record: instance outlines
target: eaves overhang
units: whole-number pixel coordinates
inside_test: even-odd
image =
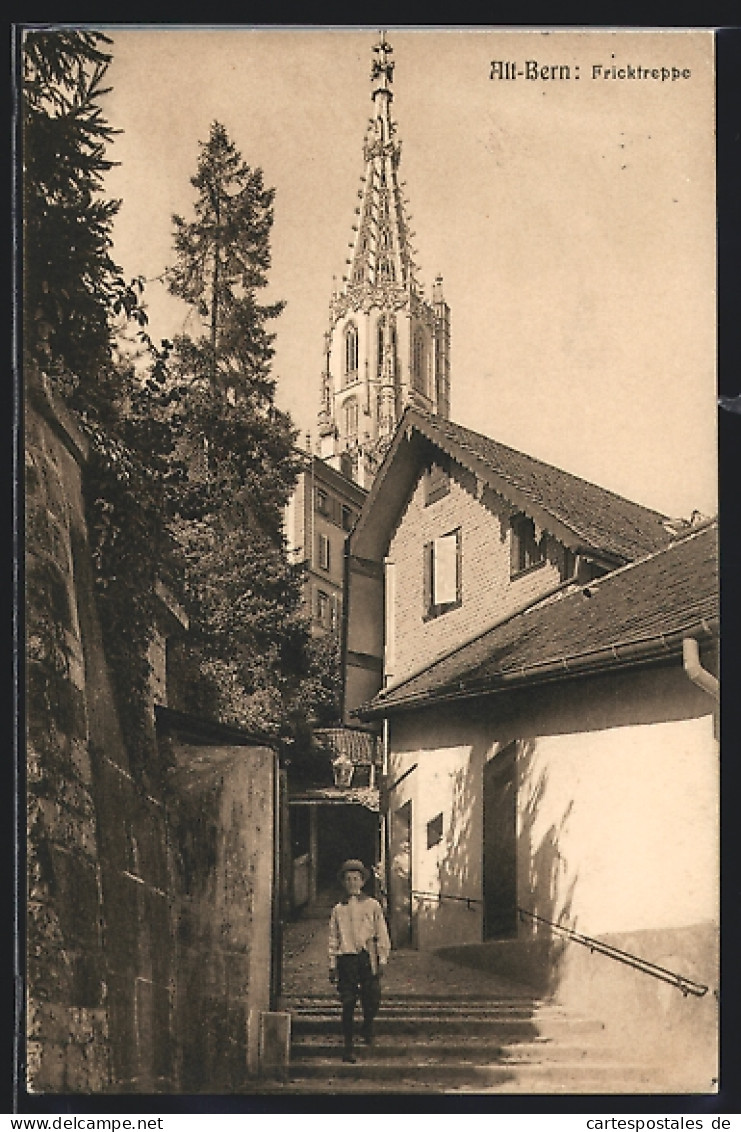
[[[480,455],[448,434],[415,408],[408,407],[400,421],[395,435],[369,493],[351,536],[351,552],[367,558],[382,559],[388,539],[431,446],[444,453],[475,478],[478,489],[487,488],[504,499],[514,509],[525,514],[575,554],[584,556],[610,570],[625,564],[636,556],[609,547],[609,535],[601,542],[533,498],[504,474],[497,471]]]
[[[687,637],[694,637],[698,642],[716,639],[719,634],[719,618],[693,620],[667,633],[658,633],[638,639],[614,643],[584,652],[550,658],[478,680],[462,678],[439,687],[405,694],[399,689],[386,701],[382,693],[371,702],[358,708],[353,714],[364,720],[382,719],[399,712],[410,711],[424,706],[474,699],[509,692],[515,689],[571,680],[613,671],[659,665],[682,660],[682,642]]]

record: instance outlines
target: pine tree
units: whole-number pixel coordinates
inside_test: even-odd
[[[75,406],[104,417],[112,391],[122,383],[111,367],[115,314],[125,312],[143,324],[146,320],[139,303],[140,284],[125,282],[120,268],[111,257],[111,229],[121,202],[103,196],[105,174],[113,165],[105,150],[116,132],[104,118],[99,100],[109,91],[103,84],[112,55],[105,48],[112,41],[100,32],[55,29],[26,32],[22,44],[21,127],[23,251],[23,326],[25,355],[61,381]]]
[[[178,412],[187,472],[174,504],[173,530],[184,554],[191,631],[186,646],[192,676],[187,691],[190,707],[254,730],[286,733],[294,728],[296,714],[302,714],[300,688],[308,666],[308,636],[301,604],[301,571],[287,562],[282,515],[296,481],[295,433],[289,416],[276,407],[271,369],[274,335],[267,326],[283,309],[283,303],[260,304],[258,296],[268,283],[274,190],[264,187],[262,171],[245,165],[221,124],[213,123],[191,182],[197,192],[192,223],[173,216],[176,262],[170,277],[170,290],[192,306],[202,321],[202,334],[174,339],[173,369],[182,395]]]
[[[230,397],[273,398],[276,384],[268,377],[274,337],[267,329],[267,323],[281,313],[284,303],[259,305],[256,293],[267,286],[270,263],[270,234],[273,222],[274,189],[265,189],[262,171],[245,165],[222,124],[213,122],[207,143],[202,143],[197,172],[191,181],[198,194],[195,204],[196,220],[187,223],[180,215],[173,216],[177,262],[170,276],[170,291],[196,308],[204,322],[201,372]]]

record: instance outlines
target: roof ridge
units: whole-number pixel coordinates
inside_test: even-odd
[[[674,538],[665,546],[661,547],[610,571],[594,579],[579,588],[583,591],[595,589],[602,586],[605,582],[633,568],[641,566],[648,561],[668,552],[685,543],[705,533],[713,527],[717,527],[718,522],[717,517],[713,517],[701,525],[681,534]]]
[[[444,432],[446,425],[480,438],[487,443],[496,445],[519,458],[524,458],[540,466],[554,470],[559,474],[584,484],[644,512],[657,516],[663,519],[670,518],[665,513],[631,499],[613,490],[541,458],[513,447],[500,440],[486,435],[450,419],[446,419],[443,424],[437,423],[442,419],[424,410],[424,415],[429,419],[432,425]],[[496,469],[498,475],[512,483],[512,476],[505,471]],[[481,454],[463,441],[459,440],[462,446],[481,458]],[[526,488],[518,487],[524,494],[530,495]]]

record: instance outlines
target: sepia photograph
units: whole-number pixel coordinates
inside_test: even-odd
[[[706,29],[101,24],[16,27],[21,282],[19,371],[24,479],[23,897],[18,1083],[29,1102],[58,1097],[132,1106],[137,1098],[231,1098],[235,1113],[264,1102],[478,1096],[714,1096],[719,1093],[720,743],[715,35]]]

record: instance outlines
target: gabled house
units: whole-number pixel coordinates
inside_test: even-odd
[[[675,1089],[712,1089],[715,1074],[717,959],[718,661],[717,528],[713,522],[680,523],[448,421],[410,409],[404,416],[347,546],[346,713],[383,728],[386,867],[391,925],[396,946],[452,949],[461,961],[510,974],[600,1017],[615,1040],[660,1060]]]

